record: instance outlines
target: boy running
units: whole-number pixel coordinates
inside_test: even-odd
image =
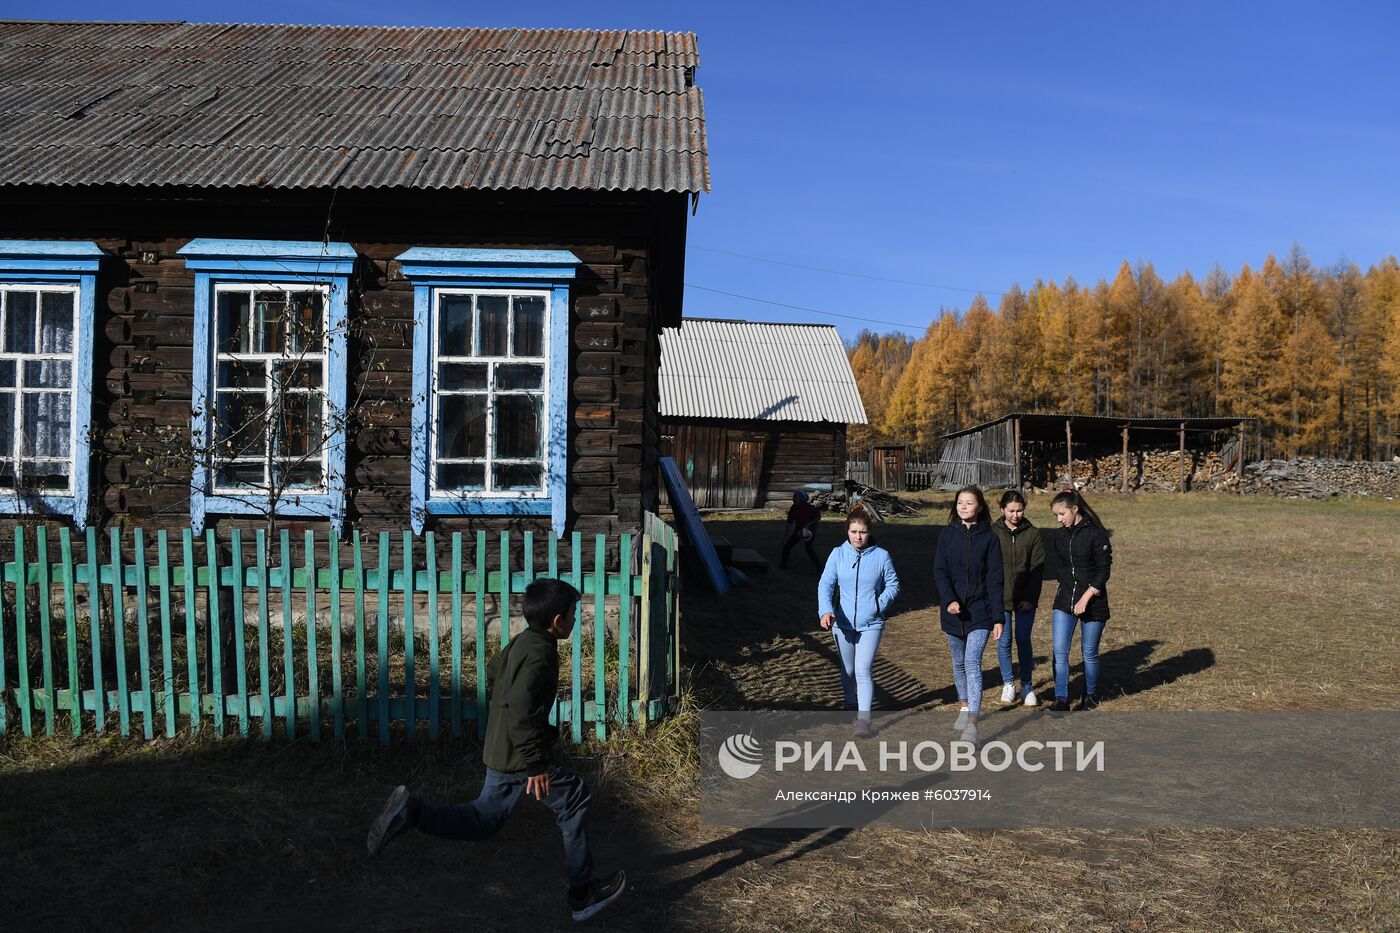
[[[575,921],[587,920],[620,895],[626,885],[623,871],[594,879],[588,821],[591,794],[579,775],[549,761],[556,730],[547,721],[558,690],[558,643],[571,635],[579,592],[564,581],[544,577],[533,582],[524,592],[523,612],[529,627],[493,658],[488,668],[489,716],[482,757],[486,767],[485,782],[476,800],[468,804],[440,805],[424,802],[400,785],[393,791],[370,829],[366,845],[372,857],[388,842],[411,827],[425,834],[456,840],[484,840],[495,836],[524,792],[545,803],[554,813],[563,836],[570,911]]]

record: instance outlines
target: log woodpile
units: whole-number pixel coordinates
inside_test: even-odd
[[[1188,490],[1224,491],[1289,498],[1322,499],[1343,495],[1400,498],[1400,462],[1391,463],[1324,459],[1270,460],[1247,463],[1242,481],[1233,468],[1227,470],[1219,452],[1187,453]],[[1178,451],[1144,451],[1130,456],[1129,491],[1171,492],[1180,489],[1180,463]],[[1084,491],[1120,492],[1121,455],[1115,454],[1091,460],[1074,460],[1072,485]],[[1055,489],[1069,488],[1069,478],[1063,465],[1058,466]]]

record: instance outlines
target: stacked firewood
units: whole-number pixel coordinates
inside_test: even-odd
[[[918,515],[920,510],[917,503],[876,488],[847,480],[843,487],[827,493],[817,493],[812,496],[812,502],[818,509],[845,513],[859,501],[879,519],[894,515]]]

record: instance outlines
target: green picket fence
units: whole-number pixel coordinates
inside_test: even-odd
[[[0,734],[18,726],[24,734],[120,730],[121,735],[173,736],[183,729],[246,736],[377,738],[387,745],[392,734],[460,734],[467,723],[485,735],[485,664],[510,638],[512,602],[538,575],[564,578],[583,593],[571,639],[561,645],[561,692],[551,718],[579,742],[589,722],[600,739],[612,728],[655,720],[672,708],[677,693],[679,636],[677,538],[674,529],[648,513],[642,534],[536,539],[532,533],[379,534],[340,541],[331,532],[268,536],[264,531],[170,535],[135,529],[73,540],[68,529],[14,527],[0,567]],[[499,635],[488,639],[488,603]]]

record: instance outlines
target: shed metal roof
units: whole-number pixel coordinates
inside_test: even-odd
[[[567,189],[697,192],[710,190],[703,98],[692,79],[699,60],[694,34],[630,31],[352,27],[184,23],[0,22],[0,185],[105,185],[290,188]]]
[[[685,318],[679,328],[663,328],[661,335],[660,412],[663,417],[725,418],[743,420],[866,423],[867,418],[844,345],[834,327],[826,325],[780,324]]]

